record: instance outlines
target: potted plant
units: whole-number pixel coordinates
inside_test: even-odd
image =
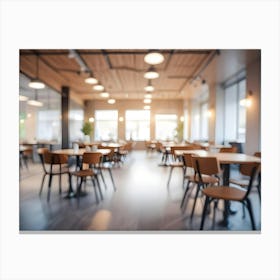
[[[91,123],[89,122],[84,122],[83,126],[81,130],[84,134],[84,141],[85,143],[89,143],[90,141],[90,135],[93,131],[93,127]]]
[[[180,143],[183,141],[183,135],[184,123],[182,122],[178,122],[177,127],[175,130],[175,135],[179,144]]]

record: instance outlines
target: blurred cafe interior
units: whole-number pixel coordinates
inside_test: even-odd
[[[21,49],[19,53],[20,62],[19,85],[19,191],[20,231],[152,231],[158,232],[185,231],[261,231],[261,51],[256,49],[68,49]]]

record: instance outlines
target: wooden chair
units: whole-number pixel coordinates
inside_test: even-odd
[[[162,143],[158,141],[157,143],[156,141],[156,151],[162,154],[162,157],[161,162],[165,164],[166,165],[170,155],[170,151],[169,151],[165,148],[164,147]]]
[[[82,168],[78,171],[72,172],[71,175],[73,175],[80,179],[80,182],[78,182],[76,195],[79,201],[80,196],[81,192],[82,182],[86,183],[86,178],[89,177],[91,178],[93,185],[97,202],[98,204],[99,202],[98,195],[96,189],[96,185],[97,185],[100,195],[102,201],[103,197],[98,177],[99,172],[95,169],[95,168],[101,164],[102,154],[103,153],[95,152],[85,152],[83,155],[82,164]]]
[[[33,160],[33,151],[32,147],[30,147],[20,153],[20,167],[22,167],[23,166],[22,161],[23,161],[27,169],[28,169],[28,161]]]
[[[237,153],[237,147],[224,147],[220,148],[219,152],[222,153]]]
[[[230,183],[241,187],[244,188],[245,188],[248,186],[250,178],[247,177],[250,177],[246,174],[244,174],[244,169],[242,165],[241,164],[239,170],[240,174],[244,177],[238,179],[232,178],[229,181]],[[258,193],[259,199],[261,202],[261,168],[259,168],[257,176],[257,182],[253,181],[253,186],[256,186]],[[253,155],[260,158],[261,156],[261,152],[257,152]]]
[[[205,218],[208,208],[209,204],[214,201],[216,206],[220,199],[230,201],[237,201],[243,204],[248,210],[250,217],[253,231],[256,229],[251,202],[249,196],[255,176],[261,164],[254,162],[249,162],[251,163],[242,164],[242,170],[243,174],[250,176],[250,180],[246,190],[239,188],[232,187],[226,186],[209,186],[203,189],[202,192],[206,197],[201,221],[200,230],[202,230],[204,225]],[[206,166],[207,166],[215,159],[206,157],[197,159],[195,163],[199,174],[200,180]],[[215,223],[215,206],[214,208],[213,223],[213,228]]]
[[[185,166],[182,159],[178,161],[178,157],[176,157],[175,152],[177,150],[191,150],[194,148],[191,146],[171,146],[171,150],[170,150],[173,161],[169,164],[170,168],[169,176],[168,178],[167,185],[168,188],[171,180],[172,173],[174,169],[174,168],[178,168],[182,169],[183,175],[183,185],[184,183],[185,170]]]
[[[62,190],[61,189],[61,185],[62,175],[64,174],[68,174],[69,182],[69,184],[71,179],[70,176],[70,172],[68,166],[68,157],[65,155],[56,154],[52,153],[46,148],[39,148],[37,151],[39,155],[42,165],[44,173],[42,179],[39,195],[41,195],[44,183],[45,178],[48,174],[49,176],[48,189],[47,201],[49,202],[50,198],[50,194],[53,176],[59,176],[59,193],[61,194]]]
[[[191,159],[191,164],[194,169],[194,175],[189,177],[189,181],[194,183],[196,187],[196,191],[195,195],[194,202],[191,214],[191,220],[193,216],[195,209],[197,199],[200,191],[204,189],[205,187],[209,186],[218,185],[220,181],[220,166],[218,162],[216,157],[207,157],[207,160],[208,158],[207,164],[204,164],[204,160],[206,157],[201,157],[192,154],[191,157],[187,155],[186,156],[186,160],[188,163]],[[187,187],[181,204],[182,205],[186,196],[187,191],[188,193],[188,189]],[[197,162],[200,162],[200,171],[198,170],[198,166]]]

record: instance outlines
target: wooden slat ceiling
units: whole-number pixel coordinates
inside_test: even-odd
[[[143,76],[149,65],[144,62],[144,56],[149,50],[95,50],[84,49],[80,50],[76,50],[88,68],[93,72],[95,77],[102,83],[113,98],[120,99],[143,99],[145,93],[144,88],[148,82]],[[36,76],[36,57],[39,56],[39,78],[44,82],[55,90],[60,91],[61,86],[69,86],[73,92],[83,100],[100,99],[99,92],[94,91],[91,85],[86,84],[84,80],[89,74],[82,72],[80,66],[74,58],[69,58],[69,50],[64,49],[60,50],[20,50],[20,71],[32,79]],[[213,54],[214,50],[169,50],[165,49],[159,51],[163,53],[165,58],[164,63],[155,66],[160,75],[158,79],[152,80],[152,84],[155,88],[153,95],[153,99],[182,99],[182,92],[189,81],[195,76],[206,61]]]

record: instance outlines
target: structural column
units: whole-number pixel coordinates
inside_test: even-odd
[[[70,88],[67,86],[62,86],[61,91],[61,121],[62,141],[62,148],[69,148],[69,106],[70,92]]]

